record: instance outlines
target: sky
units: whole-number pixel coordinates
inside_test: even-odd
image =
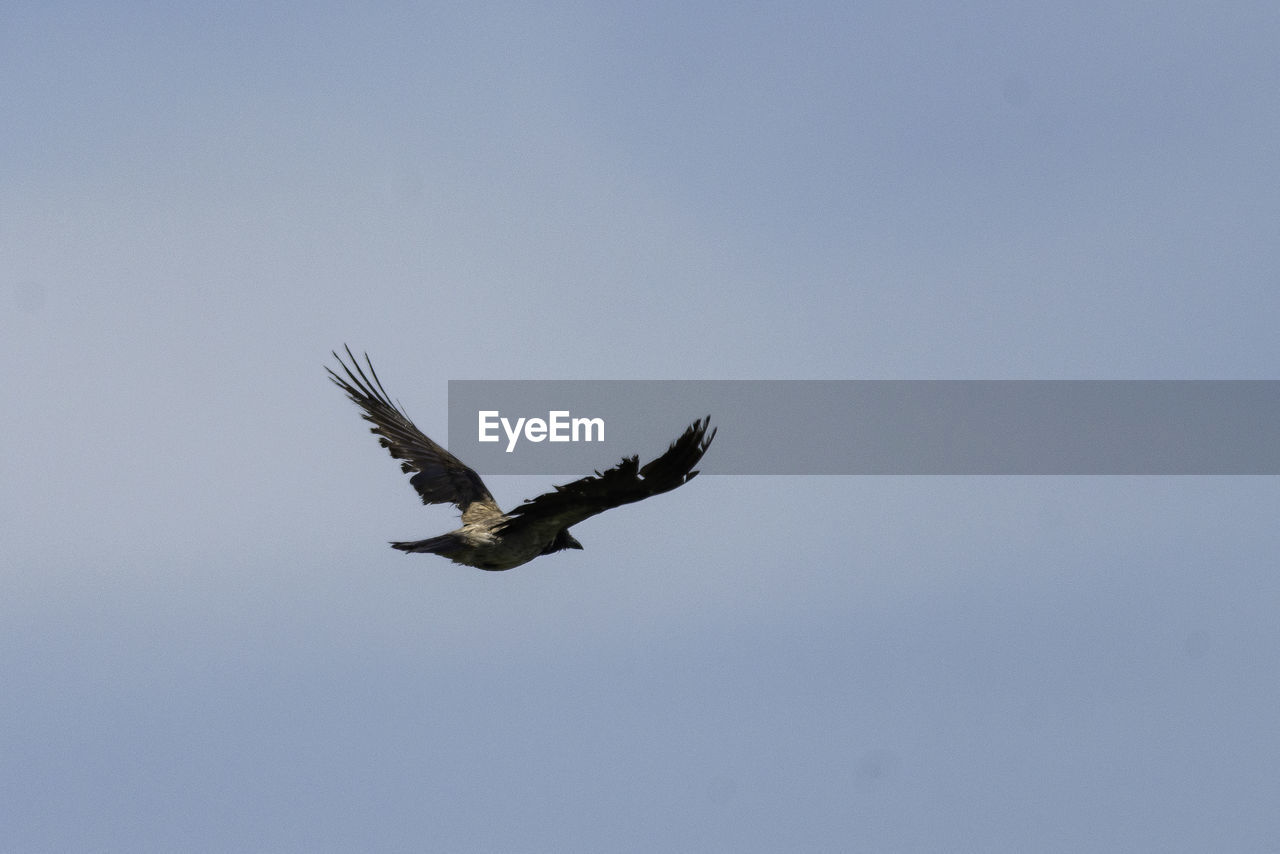
[[[0,27],[0,336],[6,344],[0,414],[0,851],[1270,851],[1280,849],[1280,621],[1276,477],[712,476],[574,528],[586,548],[492,574],[386,548],[454,528],[452,508],[425,508],[323,370],[343,343],[372,355],[384,382],[428,434],[444,439],[449,379],[1276,379],[1280,356],[1280,158],[1280,13],[1274,3],[763,3],[759,4],[71,3],[6,3]],[[546,478],[490,477],[489,486],[506,507],[547,488]],[[857,436],[788,436],[778,442],[857,442]],[[674,433],[702,412],[671,413]]]

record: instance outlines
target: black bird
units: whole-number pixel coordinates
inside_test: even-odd
[[[426,504],[452,503],[460,509],[463,527],[442,535],[412,542],[391,542],[392,547],[403,551],[443,555],[456,563],[493,571],[512,569],[542,555],[564,550],[584,548],[569,532],[570,527],[605,510],[673,490],[698,475],[694,468],[714,438],[715,428],[708,433],[709,416],[694,422],[661,456],[641,467],[636,456],[624,458],[616,467],[555,487],[553,491],[526,501],[507,514],[501,511],[478,474],[421,432],[386,393],[366,353],[367,376],[348,346],[351,367],[333,352],[347,378],[326,367],[331,378],[364,411],[363,418],[375,426],[370,429],[406,473],[414,473],[410,482]]]

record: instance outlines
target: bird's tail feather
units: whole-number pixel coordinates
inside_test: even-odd
[[[389,543],[394,548],[409,553],[431,553],[440,555],[449,556],[463,545],[455,534],[450,533],[418,541],[396,542]]]

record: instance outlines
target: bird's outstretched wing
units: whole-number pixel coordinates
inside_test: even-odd
[[[421,432],[403,411],[391,401],[366,354],[367,375],[347,346],[346,351],[351,360],[350,367],[337,353],[333,353],[346,375],[345,379],[330,368],[326,368],[333,382],[343,389],[351,400],[364,410],[363,418],[374,425],[371,430],[394,459],[401,460],[402,472],[416,474],[409,480],[426,504],[451,503],[461,509],[464,523],[500,516],[501,512],[478,474]]]
[[[699,462],[715,435],[715,428],[708,432],[709,416],[690,425],[665,453],[643,466],[639,465],[637,456],[627,457],[611,469],[556,487],[553,491],[526,501],[507,514],[509,520],[503,530],[510,533],[526,526],[566,528],[610,508],[637,501],[675,489],[699,474],[692,469]]]

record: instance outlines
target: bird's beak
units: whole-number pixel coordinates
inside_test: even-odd
[[[568,541],[567,546],[572,549],[583,550],[584,548],[581,543],[571,536],[567,536]]]

